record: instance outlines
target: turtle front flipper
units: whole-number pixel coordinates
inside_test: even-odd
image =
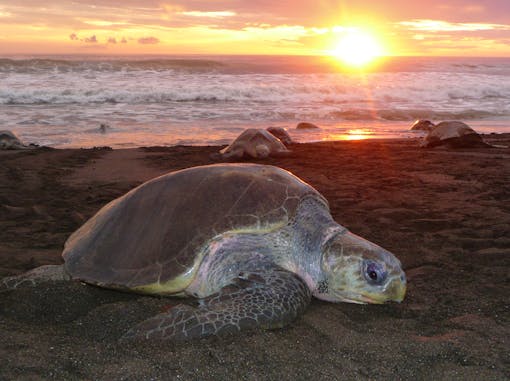
[[[241,272],[233,283],[223,288],[217,293],[200,300],[197,308],[186,305],[179,305],[173,308],[168,312],[160,314],[141,323],[126,333],[122,339],[165,339],[177,341],[182,341],[214,335],[223,335],[256,328],[269,329],[282,327],[290,323],[304,311],[311,299],[311,293],[305,282],[296,275],[280,268],[270,270]]]

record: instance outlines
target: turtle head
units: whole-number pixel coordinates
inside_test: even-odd
[[[401,267],[400,261],[391,253],[380,247],[348,231],[344,230],[334,234],[323,243],[321,264],[322,278],[318,283],[313,295],[320,299],[334,302],[369,303],[383,303],[389,301],[401,302],[404,298],[406,290],[406,277]]]
[[[260,158],[267,158],[270,154],[270,148],[265,144],[258,144],[255,148],[256,154],[257,156],[255,157]]]

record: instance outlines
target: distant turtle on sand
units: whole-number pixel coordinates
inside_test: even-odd
[[[410,129],[416,131],[428,131],[432,130],[435,126],[435,124],[428,120],[423,120],[419,119],[421,120],[416,120],[413,124]]]
[[[68,238],[63,251],[64,265],[39,267],[21,276],[6,278],[1,282],[4,289],[12,289],[46,280],[77,280],[99,286],[138,293],[199,298],[196,307],[180,304],[135,326],[124,335],[123,339],[159,339],[184,340],[257,328],[271,329],[285,326],[304,312],[312,296],[331,302],[380,303],[403,300],[406,289],[406,278],[398,259],[388,251],[350,232],[332,219],[327,202],[318,191],[292,174],[278,167],[253,164],[216,164],[185,169],[150,180],[108,204]]]
[[[12,131],[6,130],[0,130],[0,149],[10,149],[14,150],[19,149],[26,149],[31,147],[22,143],[19,139]]]
[[[293,144],[292,138],[291,138],[289,134],[284,128],[280,127],[268,127],[266,130],[277,138],[286,146]]]
[[[492,146],[484,142],[480,135],[465,123],[458,121],[445,121],[440,123],[432,130],[428,134],[424,139],[422,143],[422,147],[433,147],[441,145],[445,145],[449,147],[456,148],[490,147]]]
[[[263,129],[257,129],[251,128],[244,131],[227,147],[221,150],[220,154],[222,158],[232,158],[239,159],[244,157],[253,158],[265,158],[269,156],[278,156],[288,154],[290,152],[280,140],[272,134]]]
[[[318,126],[312,123],[306,122],[301,122],[297,124],[296,129],[320,129]]]

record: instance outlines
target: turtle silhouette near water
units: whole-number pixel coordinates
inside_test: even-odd
[[[245,130],[228,146],[223,149],[219,152],[218,158],[227,159],[257,158],[262,159],[271,156],[281,156],[289,154],[290,152],[280,140],[274,135],[266,130],[262,129],[249,128]]]
[[[492,147],[491,145],[484,142],[482,137],[474,130],[465,123],[458,121],[443,121],[432,128],[422,141],[421,146],[423,147],[430,148],[438,146],[445,146],[453,148],[475,148]]]
[[[430,121],[429,120],[419,119],[414,122],[410,129],[410,130],[417,131],[431,131],[436,125]]]
[[[10,130],[0,130],[0,149],[19,150],[23,149],[34,148],[35,145],[28,146],[22,143],[20,139]]]
[[[280,140],[286,147],[294,143],[288,132],[282,127],[271,126],[266,129],[266,130]]]
[[[217,164],[190,168],[160,176],[145,183],[107,204],[68,238],[63,251],[64,264],[60,266],[42,266],[22,275],[2,279],[1,286],[4,290],[36,285],[42,281],[80,281],[102,287],[146,294],[198,298],[197,307],[181,304],[136,325],[124,335],[122,339],[159,339],[180,340],[235,333],[239,331],[257,328],[271,329],[287,325],[304,312],[312,297],[332,302],[377,303],[403,300],[406,289],[406,279],[399,260],[388,251],[350,232],[332,219],[326,199],[314,188],[289,172],[274,166],[251,164]]]

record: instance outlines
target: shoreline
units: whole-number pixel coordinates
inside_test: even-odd
[[[229,145],[233,140],[223,143],[199,144],[191,144],[181,143],[177,144],[147,145],[131,146],[127,143],[118,146],[114,145],[101,144],[88,146],[56,146],[40,145],[29,143],[36,149],[67,150],[126,150],[149,149],[161,148],[162,149],[169,149],[173,147],[184,147],[205,148],[216,147],[218,151]],[[419,149],[419,144],[426,135],[424,131],[413,131],[412,136],[402,137],[366,137],[347,139],[316,140],[312,141],[295,141],[293,144],[294,147],[300,145],[330,143],[363,143],[378,142],[382,143],[386,142],[403,143],[409,142],[414,143]],[[480,133],[484,141],[493,143],[498,142],[510,135],[510,132],[490,132],[488,133]],[[11,152],[16,150],[6,150]]]
[[[368,379],[473,379],[496,380],[510,378],[510,367],[506,356],[509,332],[507,271],[510,265],[510,149],[494,148],[458,149],[422,149],[411,139],[375,139],[297,144],[291,147],[293,153],[287,157],[241,161],[275,165],[290,171],[319,190],[329,202],[333,218],[353,232],[389,250],[400,259],[408,277],[408,295],[402,304],[362,305],[313,301],[303,316],[284,329],[178,344],[162,342],[118,344],[117,339],[136,323],[182,301],[128,294],[72,283],[47,284],[0,294],[0,324],[4,337],[0,346],[0,378],[5,379],[192,379]],[[170,171],[221,162],[210,158],[221,146],[180,146],[119,149],[40,149],[0,152],[0,276],[15,275],[44,264],[60,264],[62,247],[68,236],[105,204],[147,180]],[[510,134],[483,135],[489,143],[510,146]]]
[[[401,122],[379,121],[375,122],[359,121],[344,121],[340,123],[318,123],[320,128],[316,130],[297,130],[294,124],[290,126],[286,123],[269,123],[265,122],[246,124],[239,124],[211,126],[209,131],[201,131],[200,125],[190,124],[148,128],[141,126],[130,126],[135,130],[129,131],[126,126],[107,126],[107,130],[103,130],[99,127],[91,127],[81,132],[77,131],[68,136],[64,133],[64,137],[70,141],[66,143],[44,144],[54,138],[47,138],[43,135],[31,135],[24,133],[22,128],[10,128],[23,142],[36,144],[57,149],[68,149],[91,148],[95,146],[107,146],[118,149],[146,147],[159,145],[168,146],[221,146],[229,144],[247,128],[258,128],[265,129],[270,126],[284,128],[297,143],[311,143],[358,140],[415,139],[422,139],[426,132],[409,130],[413,122]],[[467,124],[480,134],[486,136],[510,133],[510,120],[498,121],[467,121]],[[174,135],[177,128],[179,133]]]

